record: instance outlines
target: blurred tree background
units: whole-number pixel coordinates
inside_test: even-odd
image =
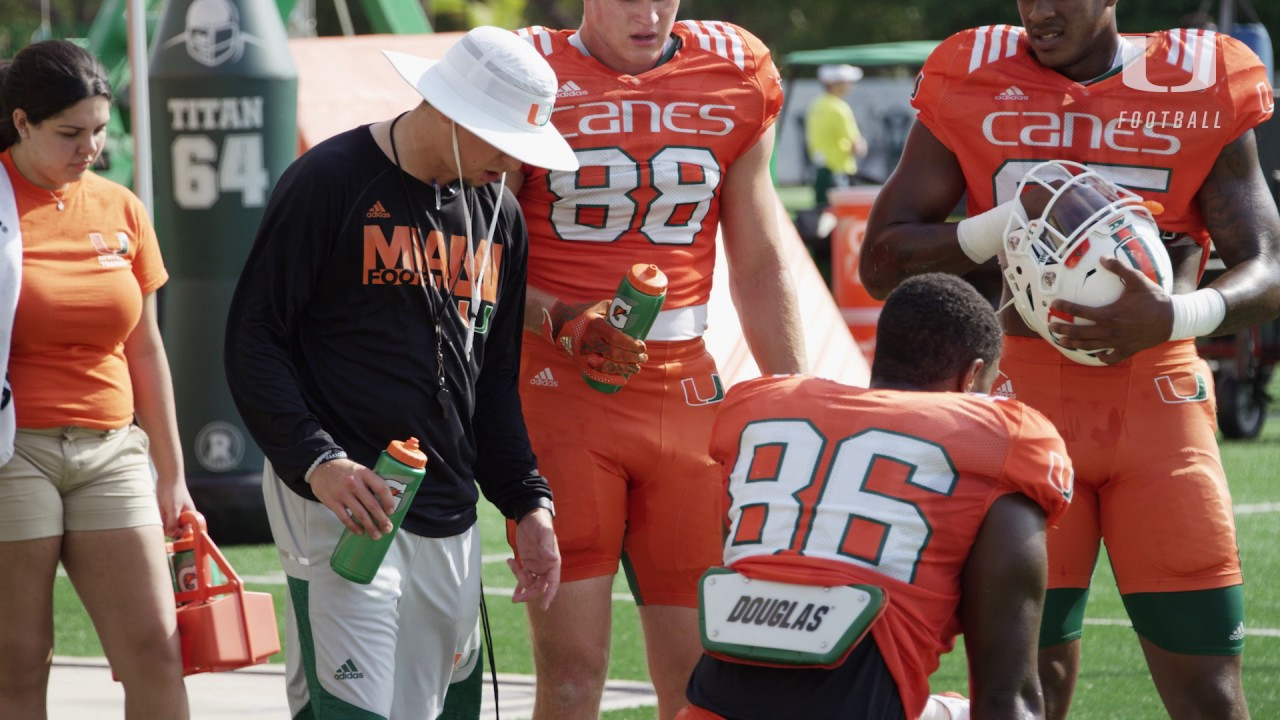
[[[765,41],[779,55],[795,50],[896,40],[941,39],[958,30],[975,25],[995,23],[1019,24],[1015,0],[789,0],[682,0],[680,17],[727,20],[746,27]],[[483,23],[512,28],[528,24],[564,27],[576,25],[581,15],[581,0],[420,0],[436,30],[459,30]],[[102,0],[0,0],[0,57],[7,57],[36,38],[84,36]],[[1130,33],[1194,24],[1198,12],[1216,19],[1220,2],[1234,2],[1236,22],[1253,21],[1252,8],[1275,40],[1280,43],[1280,1],[1270,0],[1119,0],[1117,11],[1120,28]],[[334,0],[314,0],[322,34],[329,34],[323,17],[334,14]],[[354,16],[359,14],[359,3],[346,0]]]

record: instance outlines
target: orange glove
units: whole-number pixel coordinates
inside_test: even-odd
[[[633,338],[608,323],[609,300],[570,306],[558,301],[544,316],[543,329],[545,337],[566,352],[589,378],[598,382],[619,386],[624,385],[630,376],[639,371],[640,365],[647,361],[644,342]]]

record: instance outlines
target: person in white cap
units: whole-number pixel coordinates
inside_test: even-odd
[[[848,186],[857,171],[857,159],[866,155],[867,145],[859,129],[852,109],[845,99],[854,84],[862,78],[864,72],[860,68],[846,64],[829,64],[818,67],[817,77],[825,89],[808,107],[805,118],[806,141],[810,157],[815,166],[814,189],[816,206],[823,207],[829,205],[828,195],[831,188]]]
[[[684,688],[702,650],[697,631],[698,577],[721,559],[723,488],[709,450],[710,430],[724,392],[715,361],[703,343],[717,251],[717,231],[721,232],[730,285],[746,341],[762,374],[792,374],[807,369],[801,319],[783,252],[769,165],[783,92],[767,47],[750,32],[723,21],[676,21],[678,0],[583,0],[584,18],[578,30],[518,30],[552,64],[560,83],[555,121],[583,162],[580,172],[528,169],[520,195],[530,232],[529,297],[519,388],[534,447],[563,511],[556,528],[564,557],[564,583],[553,607],[529,607],[538,683],[534,717],[560,720],[597,719],[609,657],[612,582],[623,561],[640,607],[649,672],[658,696],[658,717],[669,720],[685,702]],[[618,331],[605,319],[618,282],[635,263],[656,264],[670,280],[664,306],[644,344]],[[601,393],[581,380],[588,369],[598,381],[622,387],[614,394]]]
[[[344,132],[311,148],[285,171],[272,195],[231,303],[225,342],[226,375],[239,412],[268,460],[264,480],[269,520],[288,580],[287,674],[291,713],[316,718],[435,718],[480,606],[480,546],[476,531],[477,486],[516,526],[515,601],[549,605],[559,586],[560,559],[552,524],[551,492],[537,468],[522,417],[516,383],[524,307],[527,239],[521,210],[503,180],[524,164],[574,170],[578,160],[549,121],[555,100],[556,76],[540,56],[508,30],[481,26],[464,35],[439,62],[387,51],[391,63],[424,100],[400,116]],[[389,440],[417,437],[428,458],[426,475],[375,577],[368,586],[348,581],[330,570],[329,558],[344,529],[378,538],[389,532],[393,499],[386,483],[370,469]]]

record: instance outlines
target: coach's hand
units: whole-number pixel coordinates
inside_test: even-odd
[[[644,342],[631,337],[608,323],[609,299],[594,303],[573,305],[557,302],[547,314],[547,336],[573,359],[588,377],[598,382],[619,386],[624,385],[629,377],[639,371],[641,365],[648,360]]]
[[[516,525],[515,534],[517,557],[506,560],[518,583],[512,597],[514,603],[528,602],[541,597],[540,608],[546,611],[556,594],[560,583],[561,559],[550,513],[547,509],[539,508],[527,513]]]
[[[394,508],[394,500],[385,480],[368,468],[348,459],[343,458],[328,461],[321,464],[311,473],[310,484],[312,491],[321,502],[334,513],[347,528],[357,535],[368,533],[372,539],[377,540],[385,533],[392,532],[392,525],[388,515]]]

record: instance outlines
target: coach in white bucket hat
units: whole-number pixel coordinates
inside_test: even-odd
[[[393,51],[382,51],[398,72],[429,103],[441,113],[502,152],[527,164],[554,170],[570,171],[578,169],[578,162],[571,148],[550,122],[557,84],[554,72],[542,57],[526,42],[510,31],[481,25],[467,33],[438,61]]]
[[[530,165],[576,169],[575,157],[548,121],[556,87],[554,73],[524,40],[497,28],[477,28],[460,39],[440,62],[387,54],[423,97],[402,113],[336,134],[314,145],[294,161],[275,184],[229,308],[223,356],[231,393],[247,429],[268,459],[262,482],[266,511],[288,584],[285,658],[290,715],[316,718],[437,718],[452,680],[478,679],[481,556],[476,520],[480,493],[515,525],[514,601],[549,605],[559,586],[560,559],[552,519],[551,492],[531,448],[517,392],[529,242],[519,203],[504,181]],[[389,441],[411,439],[430,459],[423,489],[398,507],[403,519],[395,531],[388,515],[396,505],[389,483],[372,470]],[[355,568],[336,549],[345,530],[351,543],[383,539],[386,557]],[[479,717],[479,693],[460,693],[458,715]],[[392,450],[407,463],[418,457],[397,444]]]

